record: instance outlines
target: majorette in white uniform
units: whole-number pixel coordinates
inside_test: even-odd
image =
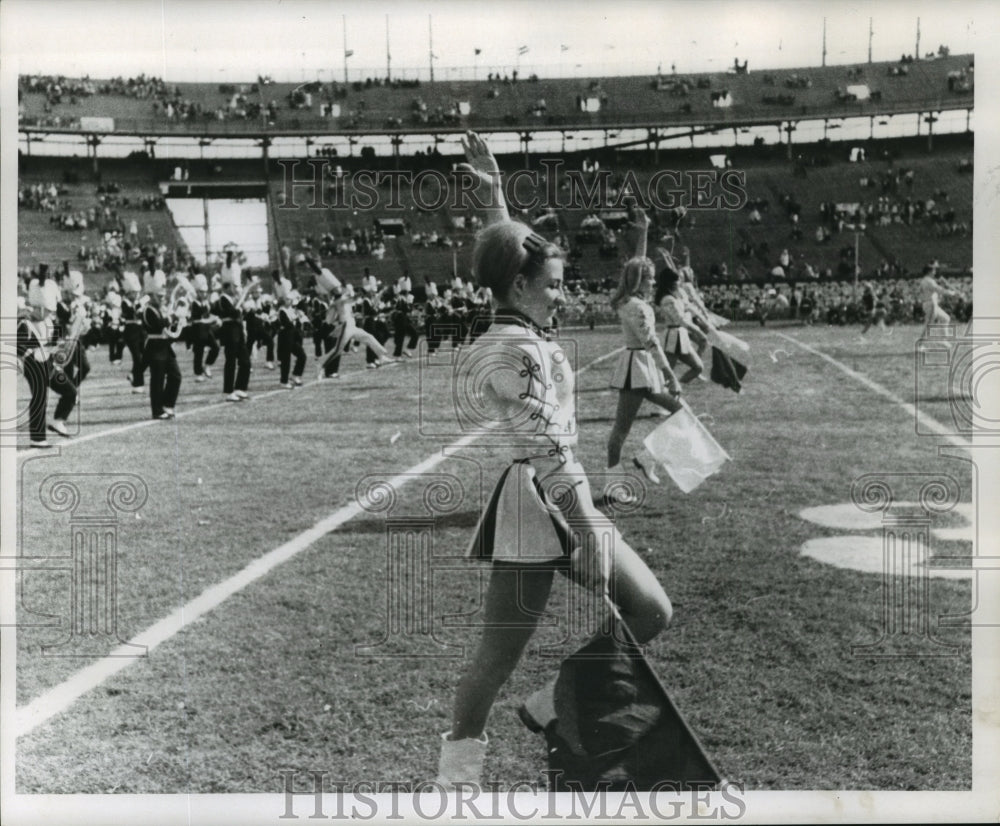
[[[609,386],[615,389],[638,389],[647,388],[654,393],[664,392],[663,370],[669,367],[669,363],[656,335],[654,310],[648,303],[637,296],[629,296],[617,309],[622,328],[626,350],[619,354]]]
[[[694,352],[688,333],[687,324],[693,323],[690,314],[685,308],[682,299],[668,294],[661,299],[660,306],[667,329],[664,351],[669,354],[684,355]]]

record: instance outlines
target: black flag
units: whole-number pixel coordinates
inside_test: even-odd
[[[742,386],[742,380],[747,372],[746,366],[731,357],[718,347],[712,345],[712,366],[710,376],[712,381],[739,393]]]
[[[718,772],[615,610],[611,633],[597,635],[563,662],[555,685],[541,691],[521,709],[521,720],[532,730],[545,733],[552,791],[678,790],[711,790],[722,782]]]

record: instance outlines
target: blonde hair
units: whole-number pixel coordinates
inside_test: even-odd
[[[562,251],[555,245],[544,240],[531,251],[525,247],[525,241],[536,233],[529,227],[516,221],[506,221],[487,226],[477,237],[473,255],[473,272],[479,287],[489,288],[497,299],[505,299],[518,274],[524,274],[529,280],[539,276],[546,260],[563,258]]]
[[[634,257],[625,262],[617,289],[610,302],[613,309],[617,309],[629,297],[640,294],[641,285],[644,278],[655,273],[654,263],[648,257]]]

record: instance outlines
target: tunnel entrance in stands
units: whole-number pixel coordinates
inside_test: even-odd
[[[267,184],[263,181],[253,182],[225,182],[168,181],[160,184],[160,189],[177,230],[189,252],[201,266],[221,263],[227,251],[234,249],[245,256],[244,266],[266,268],[269,264],[270,233]]]

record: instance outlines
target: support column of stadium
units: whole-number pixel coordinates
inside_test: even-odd
[[[789,161],[793,160],[792,138],[792,134],[797,127],[793,121],[788,121],[785,127],[787,134],[787,158]]]
[[[658,168],[660,143],[659,130],[655,128],[650,130],[650,137],[652,141],[654,159],[653,157],[654,165]],[[734,128],[734,134],[736,131]]]
[[[390,140],[392,148],[392,153],[394,161],[394,167],[397,171],[400,167],[400,147],[403,142],[401,135],[393,135]]]
[[[92,169],[95,179],[99,173],[98,156],[97,149],[101,142],[101,138],[96,134],[89,134],[86,136],[88,156],[92,158]]]
[[[263,168],[266,191],[266,199],[268,219],[268,230],[269,262],[271,271],[278,270],[283,278],[289,276],[281,253],[282,245],[274,200],[274,193],[271,183],[269,156],[270,140],[265,137],[261,142]],[[307,156],[309,145],[307,140]]]

